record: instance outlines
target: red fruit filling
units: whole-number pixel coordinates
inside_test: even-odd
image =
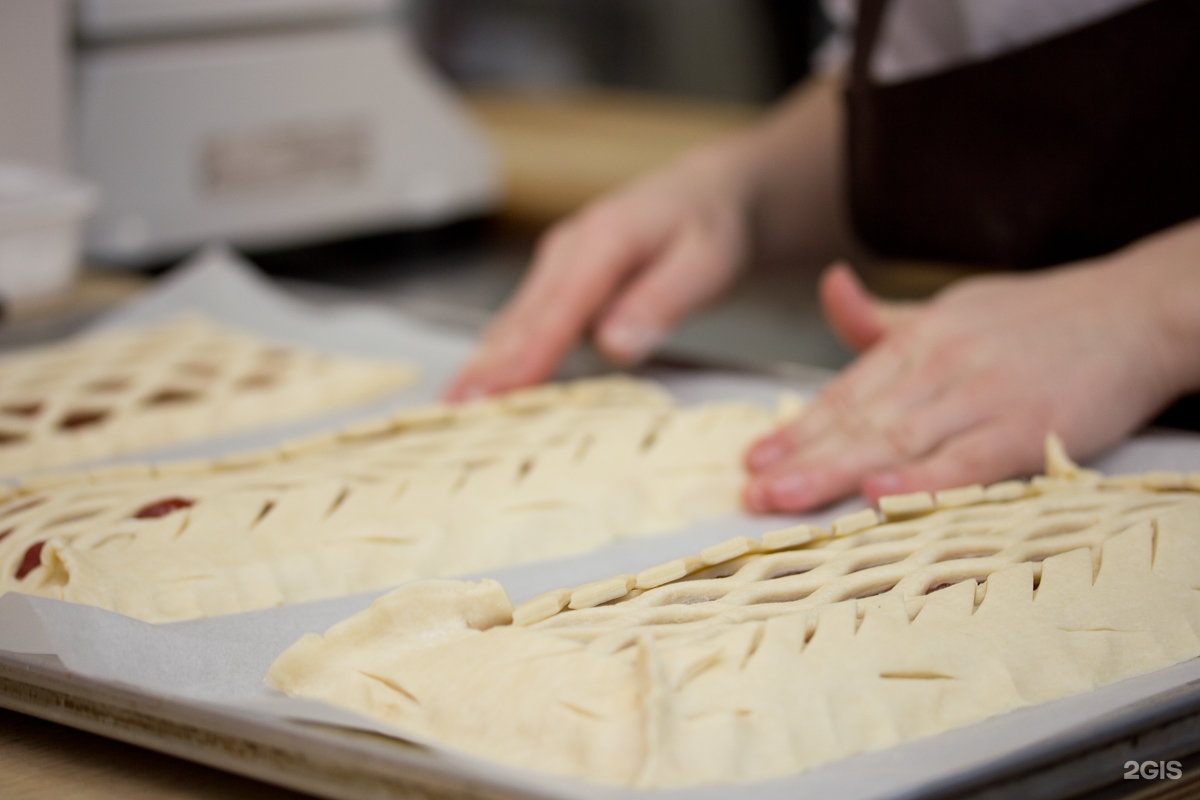
[[[24,579],[28,574],[41,565],[41,556],[45,541],[43,540],[34,543],[26,551],[19,566],[15,573],[15,577],[19,580]]]
[[[161,517],[178,510],[190,507],[194,504],[193,500],[177,497],[171,497],[148,504],[137,511],[132,517],[139,519],[145,519]]]

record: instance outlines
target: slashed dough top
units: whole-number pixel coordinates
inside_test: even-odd
[[[228,613],[380,588],[415,578],[452,575],[582,552],[621,538],[663,531],[738,509],[744,448],[792,409],[772,411],[745,402],[681,408],[652,383],[612,378],[546,386],[472,404],[413,409],[341,432],[217,462],[118,467],[95,472],[37,476],[0,498],[0,588],[96,605],[150,621],[167,621]]]
[[[100,333],[0,356],[0,475],[11,475],[191,441],[266,424],[276,424],[368,400],[413,382],[415,369],[394,363],[331,355],[270,341],[192,315],[156,325]]]
[[[726,543],[678,561],[532,599],[515,608],[497,583],[420,582],[401,588],[320,636],[311,633],[287,650],[270,669],[268,684],[287,693],[330,702],[391,723],[403,733],[506,763],[611,784],[655,788],[761,780],[798,772],[828,761],[934,734],[1024,706],[1060,698],[1200,655],[1200,475],[1158,474],[1105,480],[1058,459],[1048,478],[888,499],[882,521],[870,510],[839,520],[830,531],[804,527]]]

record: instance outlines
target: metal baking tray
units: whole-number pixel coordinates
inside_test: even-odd
[[[328,797],[496,797],[628,798],[647,794],[504,768],[467,756],[387,736],[384,726],[274,696],[260,684],[267,663],[303,630],[320,630],[366,604],[371,594],[218,619],[155,627],[91,609],[36,598],[0,597],[0,706],[280,785]],[[999,796],[1058,797],[1146,790],[1146,781],[1124,781],[1126,762],[1180,760],[1186,777],[1200,772],[1188,759],[1200,750],[1200,659],[1070,698],[1014,712],[946,734],[835,762],[786,779],[742,786],[654,792],[655,797],[719,798],[731,793],[770,800],[812,795],[845,798]],[[315,314],[251,275],[228,254],[214,253],[104,323],[119,324],[156,319],[186,308],[287,339],[375,355],[389,353],[399,334],[436,387],[470,348],[470,339],[365,310]],[[686,531],[618,545],[581,557],[499,571],[496,575],[517,601],[544,589],[638,568],[743,532],[779,527],[794,520],[717,520]],[[693,400],[748,395],[765,400],[784,387],[811,391],[825,373],[762,376],[728,371],[696,371],[674,365],[660,372],[674,392]],[[1200,468],[1200,436],[1154,432],[1132,441],[1095,465],[1110,471]],[[157,458],[201,457],[253,447],[381,411],[375,406],[308,423],[164,451]],[[426,384],[412,396],[387,402],[430,400],[436,390]],[[849,509],[845,505],[805,521],[820,523]]]

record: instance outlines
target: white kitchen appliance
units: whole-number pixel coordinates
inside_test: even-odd
[[[0,303],[52,294],[64,288],[73,280],[79,266],[80,234],[83,222],[94,204],[94,191],[71,177],[0,160]]]
[[[213,238],[252,248],[292,246],[382,230],[429,227],[482,212],[494,202],[498,180],[485,142],[406,37],[403,10],[395,0],[79,0],[75,120],[78,170],[100,189],[100,203],[85,235],[88,254],[105,262],[137,264],[171,258]]]

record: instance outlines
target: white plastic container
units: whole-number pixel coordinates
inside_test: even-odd
[[[73,279],[79,267],[82,235],[82,224],[94,206],[94,192],[90,187],[74,179],[7,162],[0,162],[0,300],[9,301],[49,294],[66,287]]]

